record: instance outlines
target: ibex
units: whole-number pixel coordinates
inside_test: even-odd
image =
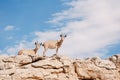
[[[36,54],[38,50],[40,47],[41,43],[35,42],[36,47],[35,48],[35,49],[30,50],[24,49],[19,51],[18,54],[18,55],[25,54]]]
[[[61,34],[60,37],[62,38],[59,40],[53,40],[47,41],[43,43],[44,50],[43,53],[43,57],[47,56],[45,54],[45,52],[49,49],[56,49],[56,55],[58,55],[58,50],[61,46],[66,36],[67,38],[67,35],[65,35]]]

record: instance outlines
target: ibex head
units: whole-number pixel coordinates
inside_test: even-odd
[[[36,48],[39,49],[41,44],[42,43],[38,43],[38,42],[39,41],[35,42]]]
[[[68,36],[66,34],[60,34],[61,40],[63,40]]]
[[[60,34],[60,37],[67,37],[67,35],[65,34]]]

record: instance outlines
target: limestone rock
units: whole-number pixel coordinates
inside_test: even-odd
[[[97,57],[95,59],[95,57],[91,59],[92,61],[92,63],[93,61],[95,65],[101,68],[112,69],[116,69],[116,67],[114,63],[112,61],[108,60],[102,60],[101,58]]]
[[[11,76],[13,80],[18,80],[16,79],[25,80],[43,80],[43,76],[42,72],[38,71],[40,70],[34,69],[17,69],[15,73],[13,73],[15,74]]]
[[[120,54],[117,54],[112,56],[108,59],[111,61],[116,65],[116,67],[120,69]]]
[[[55,69],[53,68],[57,69],[62,67],[63,66],[62,63],[57,60],[41,60],[39,61],[31,64],[31,65],[36,68],[40,68],[49,69],[47,68],[51,69]]]
[[[114,55],[107,59],[102,59],[98,57],[89,58],[85,59],[78,59],[74,60],[64,56],[58,56],[52,55],[54,56],[44,58],[39,56],[40,55],[18,55],[14,56],[0,56],[0,80],[120,80],[120,55]]]
[[[115,69],[117,69],[115,65],[115,63],[114,65],[111,61],[107,60],[103,60],[99,58],[95,57],[97,58],[93,58],[86,60],[77,60],[74,62],[75,70],[79,78],[82,79],[95,80],[93,79],[97,80],[95,79],[100,80],[119,80],[120,79],[119,75],[120,75],[118,72],[119,71]]]

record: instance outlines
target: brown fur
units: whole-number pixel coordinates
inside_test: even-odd
[[[58,54],[58,50],[61,46],[66,36],[67,35],[62,36],[64,35],[60,35],[61,39],[59,40],[53,40],[47,41],[43,43],[44,51],[43,52],[43,56],[45,56],[45,52],[49,49],[56,49],[56,56]]]
[[[27,54],[36,54],[38,50],[39,49],[41,44],[40,44],[37,42],[35,42],[36,47],[35,48],[35,49],[30,50],[24,49],[19,51],[18,54],[18,55]]]

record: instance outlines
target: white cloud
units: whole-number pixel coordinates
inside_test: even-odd
[[[63,53],[65,53],[71,56],[79,56],[83,57],[90,56],[103,56],[110,51],[107,49],[109,45],[116,44],[120,39],[119,35],[120,33],[120,8],[119,10],[120,5],[118,4],[120,1],[118,0],[112,1],[114,0],[98,0],[100,1],[92,0],[77,0],[70,2],[69,2],[65,4],[72,6],[67,10],[63,10],[62,12],[56,13],[53,15],[54,19],[48,22],[52,22],[53,24],[60,23],[64,22],[66,26],[61,30],[65,32],[71,33],[66,40],[63,47]]]
[[[11,25],[9,25],[5,27],[4,30],[7,31],[14,30],[15,27]]]
[[[25,41],[27,40],[23,40],[18,43],[17,41],[16,45],[11,46],[7,46],[3,51],[2,49],[0,53],[3,54],[16,55],[17,55],[19,50],[25,49],[29,49],[27,50],[32,49],[35,47],[35,46],[33,42]]]
[[[36,41],[43,42],[50,39],[59,39],[59,34],[63,32],[68,33],[68,36],[63,43],[63,44],[59,51],[59,54],[61,54],[73,57],[79,57],[98,56],[107,56],[105,55],[109,52],[108,47],[112,45],[113,44],[117,44],[120,39],[119,35],[120,33],[120,4],[119,6],[120,1],[118,0],[78,0],[74,0],[74,1],[66,3],[67,5],[71,6],[71,7],[58,13],[53,14],[53,19],[49,21],[55,24],[57,23],[59,27],[59,24],[64,24],[60,30],[61,31],[53,31],[39,32],[35,32],[36,38],[30,43],[26,41],[26,44],[22,44],[23,46],[20,45],[22,42],[14,47],[19,46],[17,49],[19,49],[25,46],[26,45],[27,45],[26,48],[29,45],[33,46],[32,42],[33,43]],[[46,53],[49,54],[55,53],[55,50],[50,50]],[[43,49],[42,47],[39,51],[40,54],[42,54]],[[11,51],[13,50],[11,49],[10,49]]]

